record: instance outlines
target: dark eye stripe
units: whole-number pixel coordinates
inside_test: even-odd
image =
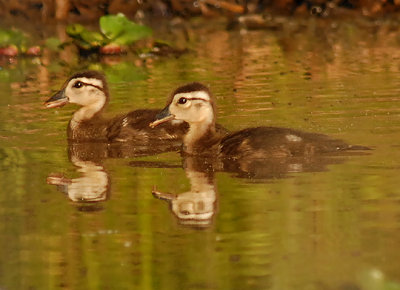
[[[104,89],[99,86],[93,84],[82,82],[84,81],[80,81],[82,85],[87,86],[91,86],[97,88],[98,90],[102,90]]]
[[[208,102],[210,101],[202,98],[198,98],[192,97],[194,98],[189,98],[183,97],[186,98],[188,100],[198,100],[206,102]],[[178,101],[179,103],[179,100]]]

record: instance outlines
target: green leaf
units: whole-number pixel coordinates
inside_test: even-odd
[[[137,24],[131,21],[122,14],[118,14],[116,15],[108,15],[100,17],[100,28],[102,33],[89,31],[83,26],[79,24],[74,24],[67,26],[66,33],[73,39],[75,44],[82,49],[86,50],[90,50],[98,48],[108,44],[115,44],[121,46],[128,45],[140,39],[150,36],[152,33],[152,29],[146,26]]]
[[[86,31],[88,30],[84,31],[83,31],[80,36],[81,36],[82,40],[89,44],[94,48],[95,47],[99,47],[103,45],[104,43],[104,39],[103,35],[98,32]]]
[[[87,30],[86,28],[79,24],[74,24],[67,26],[66,31],[66,33],[72,38],[73,38],[76,45],[83,49],[88,50],[92,49],[97,48],[105,44],[105,40],[104,36],[100,33]]]
[[[57,38],[53,37],[49,37],[51,38],[47,38],[45,42],[46,47],[47,47],[52,50],[58,50],[62,44],[61,40]]]
[[[125,32],[118,37],[113,40],[113,44],[114,43],[122,45],[128,45],[133,43],[137,41],[138,40],[151,36],[152,32],[151,28],[145,26],[134,24],[130,25],[125,31]]]
[[[29,39],[27,35],[21,31],[16,29],[4,30],[0,30],[0,46],[4,46],[13,45],[17,46],[20,50],[27,47],[29,44]]]
[[[4,45],[8,45],[10,42],[10,35],[9,31],[4,30],[0,30],[0,46]]]
[[[146,26],[137,24],[133,22],[128,19],[122,14],[118,14],[116,15],[108,15],[100,17],[100,28],[102,32],[110,41],[110,43],[113,43],[121,45],[128,45],[136,41],[149,36],[152,34],[152,29]]]
[[[100,24],[100,29],[103,34],[109,39],[114,39],[124,32],[122,31],[124,31],[126,24],[127,26],[130,21],[122,14],[120,13],[116,15],[106,15],[101,17],[99,22]]]
[[[87,29],[83,26],[79,24],[71,24],[66,27],[66,32],[70,37],[75,38],[75,37],[80,35],[82,32],[86,30]]]

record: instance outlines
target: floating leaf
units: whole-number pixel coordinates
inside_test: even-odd
[[[29,44],[29,40],[28,36],[21,31],[15,29],[5,30],[1,30],[0,28],[0,47],[9,47],[10,45],[15,46],[21,51],[24,52]]]
[[[104,39],[103,35],[98,32],[86,31],[88,30],[84,31],[80,34],[80,35],[83,41],[84,41],[91,45],[89,46],[95,47],[99,47],[103,45],[104,43]]]
[[[10,30],[10,41],[14,44],[18,46],[26,46],[28,43],[28,37],[22,32],[18,30]]]
[[[90,50],[98,48],[103,45],[105,44],[105,40],[104,36],[100,33],[87,30],[86,28],[79,24],[74,24],[67,26],[66,31],[67,34],[74,39],[74,41],[79,48],[86,50]]]
[[[10,35],[9,31],[4,30],[0,30],[0,46],[2,46],[10,44]]]
[[[47,38],[45,43],[46,47],[47,47],[52,50],[57,50],[61,47],[62,43],[60,39],[53,37]]]
[[[89,50],[96,51],[100,48],[100,53],[112,54],[116,54],[124,52],[126,46],[133,43],[138,40],[150,36],[152,33],[152,29],[146,26],[137,24],[131,21],[122,14],[118,14],[116,15],[108,15],[100,17],[100,27],[101,33],[89,31],[83,26],[79,24],[74,24],[67,26],[66,33],[72,38],[77,46],[83,50]]]
[[[66,33],[73,38],[80,35],[82,32],[86,30],[87,29],[83,26],[79,24],[71,24],[66,27]]]
[[[114,43],[122,45],[128,45],[133,43],[138,40],[145,38],[151,35],[152,31],[149,27],[135,24],[131,24],[129,28],[128,26],[124,33],[112,41]]]
[[[137,24],[133,22],[128,19],[122,14],[115,15],[111,15],[103,16],[100,19],[100,28],[102,32],[110,41],[110,43],[113,43],[121,45],[127,45],[131,44],[136,41],[146,37],[151,36],[152,32],[151,28],[146,26]]]
[[[122,34],[125,29],[125,27],[130,21],[122,14],[120,13],[116,15],[110,15],[102,16],[99,21],[100,25],[100,29],[103,34],[109,39],[112,40]]]

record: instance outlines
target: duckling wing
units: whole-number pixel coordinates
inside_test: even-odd
[[[249,158],[261,158],[279,157],[304,156],[348,150],[353,148],[341,140],[333,139],[323,134],[309,133],[287,128],[271,127],[258,127],[245,129],[231,134],[225,137],[221,142],[221,154],[228,156],[240,158],[246,157]]]
[[[227,136],[230,132],[228,129],[221,125],[217,123],[215,126],[217,135],[221,137],[223,137]]]
[[[153,110],[136,110],[124,115],[114,118],[107,130],[107,138],[112,141],[133,142],[147,143],[151,141],[170,140],[180,140],[188,128],[187,124],[182,122],[174,123],[169,122],[156,127],[157,128],[150,128],[149,124],[153,121],[160,110],[155,109]]]

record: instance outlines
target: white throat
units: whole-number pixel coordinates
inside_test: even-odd
[[[72,119],[72,123],[79,123],[83,121],[88,120],[90,119],[104,107],[106,101],[105,97],[100,99],[99,100],[99,101],[95,103],[85,106],[82,107],[74,113]]]
[[[213,120],[211,119],[207,122],[201,122],[191,123],[189,129],[189,130],[184,137],[183,142],[185,149],[186,153],[193,153],[193,148],[196,141],[197,141],[206,134],[212,124]]]

